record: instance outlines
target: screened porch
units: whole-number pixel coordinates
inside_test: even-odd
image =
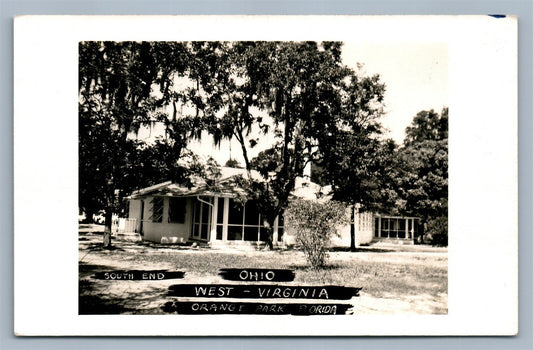
[[[381,215],[374,218],[374,240],[406,240],[413,241],[418,235],[420,222],[419,218],[415,217],[385,216]]]

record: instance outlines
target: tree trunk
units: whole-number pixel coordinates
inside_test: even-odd
[[[86,217],[84,221],[84,223],[88,224],[92,224],[94,223],[93,216],[95,211],[91,208],[86,208],[85,213]]]
[[[351,238],[350,246],[350,250],[351,252],[355,252],[357,251],[355,243],[355,210],[354,206],[351,206],[350,209],[351,214],[350,215],[350,240]]]
[[[245,162],[245,166],[247,171],[248,178],[251,179],[251,167],[250,162],[248,156],[247,150],[244,137],[243,136],[241,131],[234,133],[236,137],[236,138],[241,146],[242,152],[243,157]]]
[[[112,217],[112,212],[111,208],[106,208],[105,213],[105,226],[103,238],[103,244],[104,248],[109,248],[112,246],[111,237]]]
[[[274,249],[273,244],[273,231],[272,227],[268,227],[270,228],[267,228],[267,246],[269,250],[273,250]]]
[[[266,230],[266,241],[267,247],[266,245],[265,249],[272,250],[274,249],[273,242],[273,230],[274,224],[272,223],[276,220],[265,220],[263,221],[263,225]]]

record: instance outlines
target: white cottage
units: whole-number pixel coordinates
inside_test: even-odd
[[[246,176],[245,169],[221,167],[221,177],[217,182],[219,189],[216,193],[209,191],[203,181],[197,180],[194,187],[188,188],[169,181],[136,191],[128,197],[128,218],[120,220],[118,233],[144,240],[159,243],[181,244],[193,241],[209,243],[211,245],[238,245],[263,244],[266,239],[266,232],[262,225],[261,216],[253,200],[241,205],[235,198],[238,192],[243,190],[235,186],[234,177],[239,175]],[[355,218],[356,245],[368,244],[377,239],[381,240],[385,239],[384,232],[392,238],[390,221],[385,225],[379,227],[379,231],[375,231],[374,219],[383,219],[370,213],[358,213]],[[293,195],[304,199],[316,199],[318,193],[324,190],[321,186],[311,182],[307,176],[297,178]],[[289,245],[294,243],[294,237],[290,233],[290,228],[285,230],[282,216],[275,221],[273,232],[273,245]],[[350,247],[350,226],[339,227],[339,237],[333,238],[332,245]],[[412,243],[414,235],[406,231],[403,238],[400,233],[395,236],[395,240],[401,239]],[[253,170],[251,176],[258,178],[260,175]]]

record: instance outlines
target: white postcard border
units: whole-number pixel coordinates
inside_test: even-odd
[[[14,158],[15,206],[15,333],[22,335],[512,335],[518,330],[518,288],[517,105],[517,20],[512,17],[498,19],[487,16],[213,16],[159,17],[147,16],[101,17],[79,16],[22,16],[15,20],[14,72],[15,76]],[[320,316],[306,317],[284,316],[181,316],[174,315],[152,316],[81,316],[77,314],[78,254],[77,219],[77,62],[78,42],[82,40],[358,40],[372,42],[447,42],[450,50],[449,228],[449,314],[445,316]]]

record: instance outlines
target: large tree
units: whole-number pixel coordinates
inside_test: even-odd
[[[419,112],[414,118],[412,123],[406,130],[406,136],[401,153],[402,160],[407,169],[406,176],[401,178],[406,204],[405,210],[407,214],[420,216],[424,224],[437,225],[444,228],[443,223],[447,223],[448,207],[448,108],[444,108],[440,114],[432,110]],[[445,236],[441,243],[446,244]],[[444,236],[447,232],[438,233]]]
[[[394,144],[389,141],[381,142],[378,137],[381,132],[379,121],[380,111],[376,109],[368,118],[353,118],[349,126],[345,126],[325,136],[320,148],[322,156],[317,160],[321,170],[320,182],[332,185],[334,199],[348,204],[352,207],[350,212],[353,224],[356,205],[360,206],[361,210],[380,210],[389,200],[389,191],[383,186],[386,172],[390,159],[391,147],[394,148]],[[355,251],[355,227],[351,224],[351,251]],[[381,97],[382,91],[381,87],[376,83],[376,97]],[[363,108],[368,111],[370,107]]]
[[[305,166],[310,162],[319,160],[328,152],[333,138],[342,130],[362,126],[369,128],[378,112],[384,89],[378,77],[360,78],[355,72],[344,65],[341,60],[341,42],[243,42],[230,45],[229,56],[232,62],[234,80],[227,94],[228,105],[225,113],[221,118],[215,119],[216,127],[212,128],[222,137],[236,138],[241,145],[247,169],[257,169],[264,178],[260,180],[250,177],[241,179],[241,185],[248,189],[247,197],[257,202],[267,233],[267,242],[272,248],[272,230],[275,220],[287,205],[297,177],[301,175]],[[250,132],[254,125],[259,126],[258,130],[263,133],[271,132],[275,140],[272,147],[260,153],[259,157],[250,161],[247,156],[248,149],[258,142]]]
[[[143,185],[142,181],[134,174],[143,172],[144,163],[140,161],[146,153],[155,150],[163,150],[161,159],[167,163],[170,172],[174,171],[172,164],[178,159],[191,136],[191,132],[199,129],[194,115],[182,117],[179,106],[196,104],[194,88],[187,94],[175,92],[174,85],[177,77],[190,73],[190,49],[187,43],[145,42],[80,42],[79,47],[79,201],[80,207],[90,216],[95,210],[105,210],[105,224],[104,245],[109,247],[112,215],[120,206],[122,196]],[[142,126],[152,126],[156,123],[164,123],[166,135],[164,140],[143,150],[144,145],[133,137]]]
[[[343,133],[360,141],[376,129],[375,119],[379,114],[384,88],[378,77],[362,78],[341,62],[341,42],[200,42],[184,43],[86,42],[80,44],[80,205],[86,211],[104,207],[106,214],[106,232],[109,237],[112,211],[116,209],[122,195],[143,184],[164,177],[175,179],[184,174],[177,164],[191,138],[201,138],[203,129],[212,134],[217,144],[224,138],[235,139],[240,143],[248,175],[241,183],[248,189],[248,198],[257,200],[268,234],[268,243],[272,246],[272,228],[275,220],[286,206],[296,180],[308,162],[323,160]],[[148,146],[132,136],[144,125],[152,126],[157,123],[164,124],[165,136]],[[270,133],[276,141],[255,162],[248,158],[248,149],[257,145],[259,133]],[[261,181],[250,176],[253,166],[264,176]]]
[[[141,124],[147,121],[150,108],[144,103],[150,96],[152,82],[157,78],[157,72],[155,68],[151,45],[145,43],[89,42],[80,42],[79,49],[79,132],[80,157],[79,162],[80,206],[90,213],[99,207],[105,210],[105,224],[104,245],[109,246],[112,212],[117,203],[117,195],[127,189],[123,176],[128,167],[128,151],[133,147],[127,134],[137,131]]]

